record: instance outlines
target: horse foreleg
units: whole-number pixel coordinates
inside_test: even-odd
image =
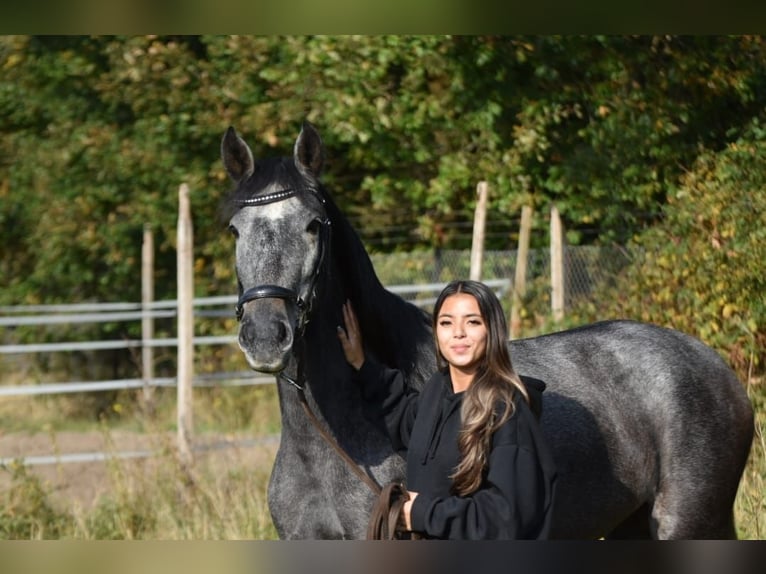
[[[290,450],[280,447],[272,471],[268,487],[268,504],[273,523],[281,540],[341,539],[347,538],[339,517],[334,508],[332,499],[303,464],[305,458]]]
[[[661,540],[673,540],[732,539],[737,538],[732,509],[734,498],[708,488],[706,492],[698,492],[683,484],[676,483],[672,488],[658,494],[652,507],[650,524],[653,538]]]

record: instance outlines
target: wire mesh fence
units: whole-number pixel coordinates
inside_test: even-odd
[[[400,253],[376,254],[371,255],[377,274],[384,285],[423,284],[442,283],[457,279],[468,278],[470,269],[470,252],[466,250],[437,250]],[[630,253],[622,246],[568,246],[564,252],[565,304],[569,306],[588,300],[596,294],[597,288],[613,283],[618,274],[631,260]],[[546,314],[550,307],[550,249],[529,249],[527,261],[526,291],[521,303],[531,313]],[[513,285],[517,261],[517,251],[513,250],[486,251],[483,258],[482,281],[505,279]],[[409,300],[416,300],[420,295],[416,292],[402,295]],[[504,305],[510,305],[510,298],[503,300]]]

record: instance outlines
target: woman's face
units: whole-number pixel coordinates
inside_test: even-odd
[[[471,295],[463,293],[457,293],[446,298],[438,313],[436,325],[436,336],[440,352],[451,367],[465,374],[473,374],[486,351],[487,341],[487,330],[486,323],[481,314],[477,300]]]

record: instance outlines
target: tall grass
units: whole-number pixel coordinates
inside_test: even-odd
[[[274,448],[265,447],[257,456],[257,464],[234,449],[222,455],[227,464],[221,464],[221,456],[198,456],[190,469],[184,468],[175,457],[173,440],[160,445],[161,454],[142,464],[129,460],[112,459],[108,464],[106,491],[89,504],[64,500],[31,469],[15,462],[0,469],[9,485],[0,491],[0,539],[98,539],[203,540],[276,539],[276,534],[267,508],[266,493]],[[174,429],[173,395],[158,396],[156,417],[147,419],[132,411],[128,400],[113,404],[114,419],[95,423],[58,416],[61,400],[52,399],[36,406],[20,406],[26,403],[6,403],[0,406],[0,418],[16,430],[54,434],[59,430],[101,430],[107,437],[117,429],[124,428],[157,436],[171,436]],[[279,413],[275,388],[265,387],[254,389],[213,389],[195,394],[195,427],[199,433],[244,433],[250,437],[273,435],[279,428]],[[748,376],[747,390],[756,414],[755,436],[750,457],[742,478],[734,510],[738,534],[741,539],[766,539],[766,387],[764,380]]]
[[[51,492],[44,488],[39,478],[22,465],[14,464],[3,470],[12,473],[12,483],[0,501],[0,539],[87,539],[131,540],[140,539],[173,540],[208,540],[275,539],[276,535],[266,505],[266,488],[270,466],[220,472],[216,465],[198,465],[191,472],[177,463],[172,454],[161,456],[153,471],[142,476],[136,474],[130,462],[118,461],[111,463],[111,489],[88,508],[78,503],[63,505],[55,503]]]
[[[0,405],[0,419],[6,420],[16,432],[48,433],[54,445],[57,431],[71,430],[102,433],[110,451],[118,448],[111,439],[118,430],[145,434],[152,437],[157,456],[144,460],[112,458],[107,462],[106,482],[95,500],[88,502],[64,498],[56,492],[56,485],[46,482],[32,469],[16,462],[0,468],[6,487],[0,490],[0,539],[200,540],[273,539],[277,537],[267,508],[266,491],[274,454],[274,443],[266,441],[265,445],[197,453],[193,466],[186,468],[177,461],[173,436],[175,428],[173,393],[159,393],[153,418],[141,416],[134,401],[117,399],[112,407],[113,417],[98,421],[76,420],[58,415],[61,405],[72,399],[56,398],[43,402],[18,401]],[[280,425],[276,391],[273,387],[205,389],[195,393],[194,424],[199,444],[206,442],[210,436],[230,438],[234,434],[250,438],[273,437]],[[11,423],[14,414],[26,421]]]
[[[174,458],[167,457],[154,473],[141,478],[130,477],[125,469],[115,470],[115,488],[112,495],[103,498],[93,509],[72,511],[72,535],[77,538],[96,539],[232,540],[241,539],[273,539],[275,535],[266,504],[266,486],[268,479],[269,467],[246,470],[227,470],[221,473],[213,466],[188,470],[177,464]]]
[[[735,517],[739,538],[743,539],[758,540],[766,539],[766,388],[762,379],[756,380],[749,378],[747,386],[749,396],[755,411],[755,433],[750,456],[741,481],[735,505]]]

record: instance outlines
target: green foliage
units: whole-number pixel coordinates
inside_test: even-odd
[[[182,181],[190,184],[195,227],[196,291],[201,294],[231,293],[234,285],[230,243],[218,218],[218,203],[228,184],[219,160],[219,139],[228,125],[236,125],[259,155],[289,154],[302,119],[317,123],[328,147],[327,182],[366,239],[380,242],[387,250],[420,247],[466,248],[471,236],[462,225],[472,219],[477,181],[490,182],[489,220],[509,220],[528,202],[545,211],[552,200],[559,204],[572,242],[629,238],[657,217],[666,196],[703,146],[715,151],[734,141],[765,104],[763,43],[760,37],[292,36],[65,36],[0,36],[0,221],[2,232],[0,304],[138,299],[141,232],[147,223],[155,230],[158,299],[175,294],[175,232],[177,189]],[[512,226],[489,240],[488,249],[508,249]],[[405,231],[394,244],[382,241],[394,227]]]
[[[766,195],[762,192],[766,184],[766,131],[756,121],[746,135],[720,152],[706,151],[701,154],[693,169],[684,178],[681,187],[668,199],[662,223],[639,237],[632,251],[644,253],[630,268],[623,279],[614,307],[616,313],[671,326],[699,336],[710,345],[725,352],[732,363],[742,373],[764,364],[766,344],[766,279],[763,272],[763,262],[766,258]]]
[[[219,159],[220,137],[229,125],[237,126],[258,156],[289,154],[303,118],[319,126],[329,154],[324,179],[364,240],[381,252],[468,248],[478,180],[490,184],[488,221],[506,225],[488,236],[487,250],[515,248],[516,218],[522,204],[534,205],[539,230],[553,201],[560,207],[570,244],[621,243],[660,223],[637,242],[648,258],[615,303],[620,312],[679,326],[728,351],[739,365],[757,359],[763,344],[762,285],[753,272],[763,253],[754,216],[762,211],[757,170],[762,139],[757,122],[766,108],[766,45],[760,36],[64,36],[4,36],[0,44],[0,304],[139,300],[141,235],[146,224],[155,231],[155,298],[175,297],[177,190],[182,181],[190,184],[195,236],[195,294],[232,294],[235,290],[232,244],[217,210],[228,183]],[[56,336],[69,339],[137,337],[137,322],[56,330]],[[137,361],[127,353],[81,357],[80,362],[99,365],[101,378],[136,376]],[[548,306],[545,286],[531,286],[525,304],[526,322],[536,325]],[[200,372],[234,359],[216,351],[200,358]],[[173,356],[158,356],[158,375],[174,371]],[[72,367],[52,361],[44,374],[49,378]],[[703,222],[682,207],[689,201],[707,213]],[[546,233],[534,233],[532,248],[545,247]],[[8,336],[21,342],[32,331],[19,329]],[[174,325],[158,322],[157,333],[171,333]],[[732,231],[735,220],[751,232]],[[231,333],[231,323],[216,326]]]
[[[624,240],[655,219],[668,191],[677,187],[678,179],[696,158],[700,144],[717,150],[740,133],[751,117],[764,109],[759,94],[763,85],[763,43],[761,38],[737,37],[550,37],[530,39],[526,49],[527,74],[522,85],[522,103],[517,115],[509,120],[513,134],[509,165],[514,181],[541,206],[554,199],[571,231],[580,230],[586,240],[594,231],[603,239]]]

